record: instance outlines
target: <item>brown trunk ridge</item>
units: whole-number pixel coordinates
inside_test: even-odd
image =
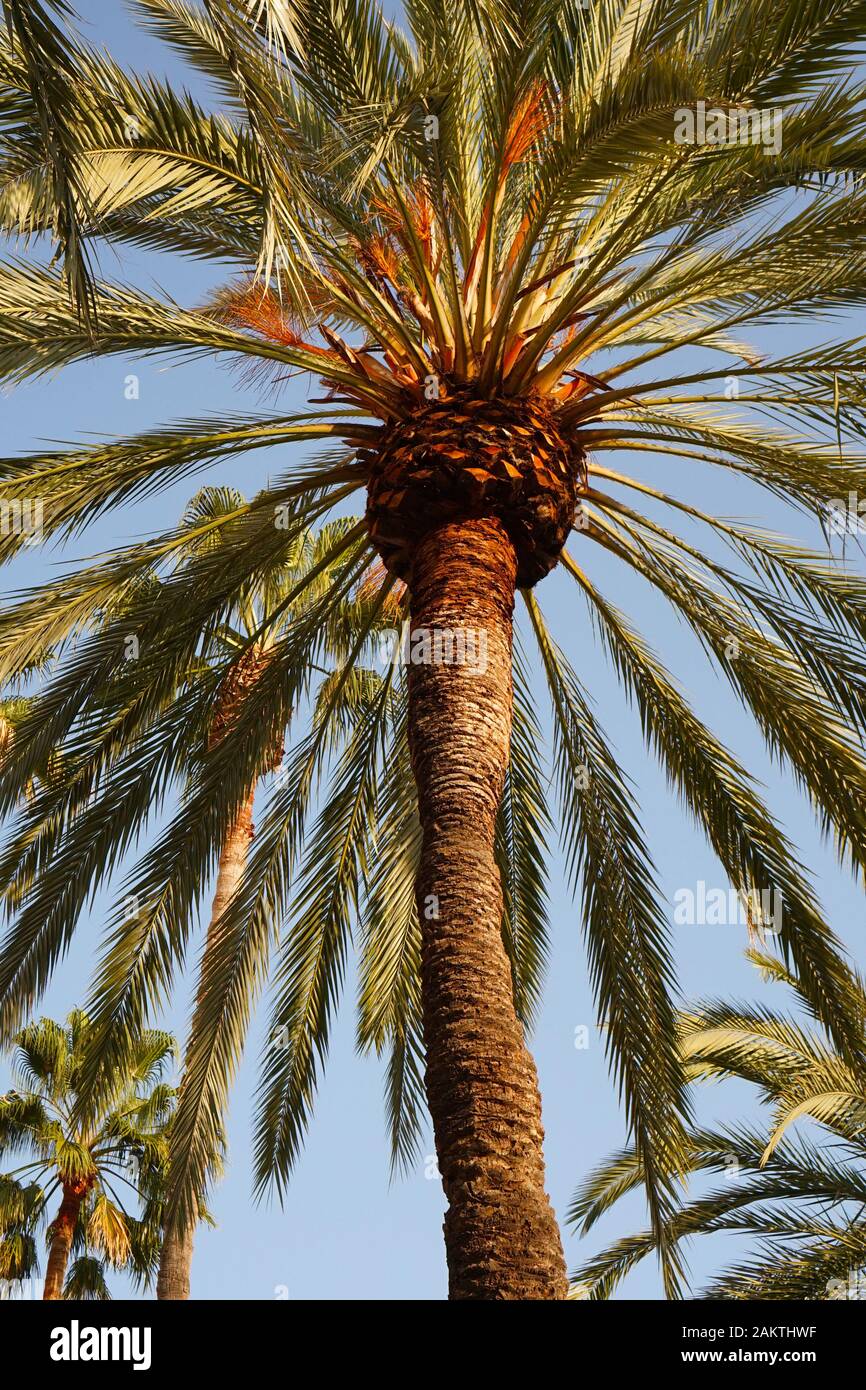
[[[420,629],[485,634],[487,667],[439,663],[409,664],[409,737],[424,837],[417,886],[422,938],[422,998],[426,1059],[425,1083],[448,1208],[444,1224],[451,1299],[565,1299],[567,1275],[558,1226],[545,1189],[541,1108],[536,1072],[514,1006],[510,968],[501,936],[503,897],[494,851],[495,823],[509,755],[512,701],[512,624],[517,558],[503,522],[494,517],[450,522],[422,539],[415,552],[411,583],[412,643]]]

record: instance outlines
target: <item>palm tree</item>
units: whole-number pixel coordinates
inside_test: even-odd
[[[275,643],[330,586],[332,577],[331,553],[335,541],[351,527],[351,521],[333,521],[314,537],[306,533],[297,536],[287,556],[243,587],[217,627],[203,632],[197,657],[182,674],[182,689],[191,692],[205,683],[212,700],[203,740],[187,729],[186,747],[193,770],[216,747],[236,722],[245,701],[261,679],[273,655]],[[262,764],[251,781],[243,803],[218,844],[213,900],[199,972],[200,986],[192,1020],[180,1085],[181,1100],[169,1150],[183,1128],[186,1112],[183,1102],[188,1061],[195,1057],[206,1011],[202,985],[212,973],[223,946],[222,918],[243,874],[254,833],[252,817],[257,786],[262,776],[277,771],[283,759],[285,730],[275,724]],[[171,558],[175,575],[197,557],[207,555],[218,561],[225,537],[246,500],[236,489],[208,487],[198,492],[185,509],[178,528],[179,542]],[[194,1232],[200,1213],[196,1210],[182,1226],[168,1220],[161,1244],[156,1294],[161,1299],[188,1299]],[[99,711],[91,708],[91,718],[102,727],[110,726],[118,708],[129,709],[153,680],[155,661],[141,661],[124,664]],[[138,573],[131,593],[121,592],[104,605],[98,616],[100,629],[133,615],[135,598],[159,596],[161,577],[158,567]],[[355,610],[365,608],[362,596],[331,615],[325,627],[325,657],[332,659],[345,649]],[[43,717],[42,705],[29,701],[17,713],[19,722],[28,719],[37,726]],[[20,827],[14,841],[18,851],[29,840],[29,827]],[[222,1146],[222,1132],[216,1134],[212,1177],[218,1165],[217,1152]],[[64,804],[64,788],[50,799],[55,810]],[[24,888],[17,876],[12,901],[19,902]],[[110,977],[115,957],[110,949],[103,970]],[[34,818],[44,824],[44,800]],[[122,930],[123,950],[127,950],[128,924]],[[51,757],[57,763],[62,755],[52,748]]]
[[[83,1127],[72,1116],[81,1097],[82,1063],[89,1044],[90,1023],[83,1011],[75,1010],[62,1026],[47,1017],[26,1026],[15,1039],[16,1086],[0,1098],[0,1156],[27,1155],[27,1161],[0,1177],[0,1273],[5,1280],[29,1279],[37,1270],[36,1234],[49,1221],[44,1300],[110,1297],[105,1279],[108,1266],[127,1271],[144,1284],[154,1273],[159,1241],[159,1185],[164,1182],[174,1091],[161,1080],[167,1060],[173,1058],[174,1042],[170,1035],[152,1030],[142,1033],[128,1055],[128,1067],[111,1079],[110,1102],[90,1111]],[[139,1217],[129,1210],[130,1198],[142,1206]]]
[[[0,701],[0,758],[4,758],[14,745],[16,727],[19,722],[24,720],[30,711],[30,707],[27,697],[16,693]],[[50,769],[46,768],[45,775],[50,777]],[[26,790],[32,793],[32,786]]]
[[[545,1188],[539,1086],[523,1034],[546,957],[537,728],[512,624],[517,591],[551,699],[560,817],[616,1077],[642,1161],[670,1289],[678,1269],[664,1236],[689,1153],[669,940],[636,805],[580,679],[547,627],[535,589],[555,566],[571,578],[677,792],[704,829],[734,887],[747,895],[775,889],[785,903],[784,949],[846,1063],[863,1051],[839,949],[793,851],[746,771],[698,718],[653,652],[591,576],[601,552],[647,580],[683,616],[819,810],[823,826],[858,872],[866,862],[864,725],[866,585],[829,556],[716,514],[600,462],[605,450],[660,455],[723,469],[827,522],[835,500],[864,486],[862,347],[857,339],[763,356],[747,337],[766,323],[864,303],[861,87],[838,74],[861,28],[860,0],[650,0],[407,3],[405,32],[385,20],[372,0],[291,9],[265,0],[208,0],[199,12],[162,0],[138,0],[144,19],[216,83],[230,113],[213,113],[156,80],[138,81],[63,29],[52,5],[16,0],[0,56],[9,102],[0,216],[10,231],[51,234],[64,266],[9,263],[0,271],[0,375],[14,382],[92,355],[140,352],[230,355],[267,378],[310,373],[324,385],[314,410],[193,421],[117,442],[5,461],[1,496],[42,498],[45,535],[62,537],[98,513],[243,450],[307,441],[339,446],[291,468],[238,513],[226,548],[196,557],[159,598],[138,597],[131,614],[161,674],[101,740],[92,734],[73,802],[111,767],[115,790],[80,815],[60,861],[86,881],[109,870],[119,812],[125,837],[178,754],[180,715],[204,728],[205,705],[166,708],[166,690],[253,576],[284,557],[300,533],[362,491],[366,521],[333,541],[334,582],[282,639],[173,829],[141,871],[141,929],[123,934],[96,1002],[108,1059],[123,1050],[124,1028],[168,986],[203,864],[236,821],[310,670],[323,624],[378,555],[386,574],[317,720],[299,745],[223,921],[224,949],[205,991],[208,1023],[184,1097],[170,1207],[190,1222],[244,1030],[238,1012],[288,902],[314,780],[338,717],[351,725],[312,851],[304,858],[276,985],[275,1027],[287,1044],[266,1054],[257,1179],[283,1185],[296,1158],[328,1040],[353,915],[374,905],[362,999],[366,1041],[392,1048],[388,1089],[394,1117],[417,1118],[422,1026],[424,1083],[448,1205],[445,1232],[452,1297],[564,1298],[567,1284],[561,1240]],[[80,628],[96,608],[183,542],[170,533],[29,595],[0,622],[0,675]],[[85,245],[93,236],[236,265],[239,278],[193,309],[94,278]],[[50,893],[34,892],[8,937],[0,980],[0,1026],[10,1027],[28,990],[42,985],[77,919],[79,890],[54,876]],[[14,779],[77,719],[120,662],[121,626],[83,646],[47,694],[48,717],[21,737]],[[372,691],[348,699],[357,660],[397,582],[404,581],[414,661]],[[727,113],[783,111],[785,145],[681,143],[677,135],[700,101]],[[483,664],[424,658],[469,638],[484,641]],[[729,565],[679,532],[701,524],[734,553]],[[44,818],[25,858],[44,857],[63,820]],[[391,730],[397,759],[384,772],[380,746]],[[372,842],[381,807],[389,833]]]
[[[202,657],[230,662],[217,694],[209,742],[214,746],[235,720],[246,689],[255,685],[269,658],[275,634],[271,629],[257,640],[267,608],[267,596],[252,590],[244,594],[235,617],[239,628],[226,624],[212,638]],[[228,828],[219,855],[211,914],[200,968],[202,977],[206,976],[219,949],[221,918],[243,874],[254,830],[252,817],[257,781],[252,782],[245,802]],[[183,1228],[170,1221],[162,1242],[157,1288],[158,1299],[188,1299],[195,1224],[192,1220]],[[229,490],[203,489],[189,504],[182,522],[192,533],[184,555],[191,556],[219,543],[218,535],[206,524],[226,515],[245,501],[240,494]],[[283,735],[277,732],[264,772],[278,767],[283,755]],[[197,1006],[192,1017],[189,1048],[193,1047],[201,1006]]]
[[[723,1183],[680,1207],[670,1219],[669,1239],[678,1240],[724,1231],[745,1233],[756,1239],[757,1256],[722,1273],[702,1296],[715,1299],[790,1300],[862,1297],[866,1278],[866,1072],[852,1069],[836,1052],[825,1030],[805,1029],[798,1020],[760,1008],[711,1002],[681,1016],[682,1055],[694,1080],[741,1079],[756,1087],[760,1101],[772,1111],[769,1134],[740,1125],[716,1130],[694,1129],[690,1134],[690,1172],[721,1174]],[[581,1185],[569,1218],[585,1235],[622,1195],[641,1184],[641,1166],[632,1148],[613,1157]],[[575,1278],[583,1296],[607,1297],[630,1269],[657,1245],[652,1232],[618,1242],[588,1262]],[[808,1011],[811,1006],[797,980],[772,956],[754,949],[748,954],[765,976],[788,984]],[[860,979],[852,974],[849,981],[851,1012],[866,1024],[866,992]],[[814,1143],[793,1131],[804,1118],[820,1125],[820,1136]]]
[[[0,700],[0,768],[10,763],[14,750],[17,727],[24,723],[33,712],[33,694],[27,692],[26,687],[36,679],[45,676],[52,666],[53,654],[42,653],[37,659],[14,673],[4,696]],[[43,766],[36,769],[21,789],[21,796],[26,799],[32,799],[39,785],[45,785],[56,781],[66,775],[63,760],[58,748],[48,749]]]
[[[235,608],[213,633],[206,634],[201,661],[220,673],[206,747],[212,751],[235,725],[248,694],[257,685],[274,654],[275,644],[291,622],[297,621],[304,604],[292,603],[293,593],[309,571],[316,571],[323,556],[327,558],[335,535],[346,528],[337,524],[315,537],[300,535],[287,562],[253,580],[237,597]],[[254,836],[253,807],[260,778],[279,769],[284,755],[284,728],[275,727],[263,764],[249,786],[245,800],[227,829],[219,853],[210,918],[200,965],[200,984],[190,1027],[184,1071],[195,1054],[207,1016],[206,980],[218,966],[224,939],[223,918],[241,882]],[[199,555],[219,550],[225,527],[246,502],[237,489],[204,488],[190,501],[180,524],[189,536],[177,559],[180,565]],[[157,1298],[171,1300],[188,1299],[196,1219],[191,1212],[187,1223],[168,1222],[161,1245]],[[305,605],[331,583],[327,567],[320,572],[318,585],[304,591]],[[336,635],[331,622],[332,645]],[[179,1086],[183,1095],[184,1075]]]

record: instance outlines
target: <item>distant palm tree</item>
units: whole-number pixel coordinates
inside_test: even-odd
[[[17,731],[20,725],[25,728],[34,711],[35,691],[53,668],[57,654],[49,649],[35,654],[13,671],[8,671],[5,691],[0,701],[0,770],[8,772],[14,766]],[[39,789],[58,788],[67,772],[61,748],[46,746],[40,763],[29,768],[28,774],[16,791],[20,801],[32,803]],[[23,885],[19,883],[15,891],[19,900]],[[16,901],[13,895],[8,901]]]
[[[0,700],[0,769],[9,762],[13,755],[17,727],[25,722],[32,715],[34,696],[20,693],[13,693]],[[50,749],[46,757],[44,766],[32,775],[22,789],[22,796],[32,800],[39,785],[49,785],[64,777],[64,768],[62,755],[58,749]]]
[[[36,1234],[48,1222],[48,1255],[43,1298],[109,1298],[105,1275],[109,1267],[127,1272],[144,1284],[153,1276],[159,1245],[159,1216],[168,1155],[168,1135],[175,1092],[160,1079],[175,1049],[171,1035],[151,1030],[142,1033],[128,1053],[125,1069],[114,1076],[103,1104],[88,1113],[83,1126],[72,1118],[81,1096],[82,1065],[89,1043],[90,1024],[84,1012],[74,1011],[62,1026],[47,1018],[26,1026],[15,1039],[16,1087],[0,1097],[0,1161],[18,1153],[28,1160],[0,1176],[0,1278],[11,1281],[31,1278],[38,1269]]]
[[[755,1237],[758,1256],[721,1274],[702,1295],[714,1299],[786,1300],[866,1297],[866,1068],[853,1069],[837,1055],[825,1033],[805,1028],[794,1018],[736,1005],[713,1002],[681,1016],[682,1053],[691,1077],[702,1080],[737,1078],[751,1083],[773,1115],[768,1134],[743,1126],[690,1132],[690,1172],[722,1174],[723,1184],[683,1205],[670,1217],[668,1235],[673,1242],[726,1230]],[[613,1157],[584,1182],[568,1217],[585,1235],[622,1195],[641,1185],[642,1169],[633,1148]],[[573,1278],[582,1296],[607,1297],[635,1264],[658,1247],[653,1232],[620,1241],[589,1261]],[[748,955],[766,976],[788,983],[808,1011],[810,1003],[794,977],[772,956],[754,949]],[[866,1027],[866,989],[853,973],[849,980],[850,1010]],[[817,1141],[794,1137],[794,1127],[805,1118],[822,1127]]]
[[[9,1028],[71,934],[86,885],[106,873],[209,714],[195,699],[166,705],[204,630],[215,629],[247,584],[353,493],[366,498],[365,521],[334,541],[332,586],[286,634],[172,829],[141,869],[142,922],[100,988],[100,1018],[130,1017],[164,991],[181,956],[197,884],[240,812],[316,661],[323,625],[378,554],[387,576],[277,794],[225,921],[221,969],[207,980],[207,1027],[179,1126],[185,1155],[170,1201],[182,1224],[192,1219],[246,1029],[238,1023],[276,925],[287,912],[311,797],[338,719],[355,720],[316,838],[305,851],[278,981],[274,1025],[287,1044],[268,1051],[257,1147],[258,1183],[286,1183],[304,1132],[342,980],[350,927],[371,882],[395,912],[374,919],[364,997],[370,1038],[392,1047],[391,1108],[418,1117],[421,1066],[448,1206],[444,1230],[454,1298],[564,1298],[568,1285],[560,1235],[545,1188],[540,1093],[522,1026],[540,986],[547,945],[541,842],[548,836],[535,694],[512,641],[516,594],[550,698],[560,822],[615,1074],[640,1151],[669,1289],[677,1285],[676,1253],[663,1246],[679,1168],[688,1166],[686,1091],[676,1045],[673,958],[638,808],[582,683],[595,664],[588,623],[569,660],[548,631],[535,588],[556,567],[573,589],[639,712],[645,736],[740,892],[776,891],[785,902],[784,948],[846,1062],[863,1053],[836,944],[794,853],[746,771],[693,712],[670,675],[592,574],[596,560],[644,578],[691,627],[856,870],[865,869],[866,583],[822,553],[719,516],[702,501],[706,465],[829,521],[839,499],[866,491],[861,341],[764,353],[750,338],[765,325],[864,305],[862,87],[838,74],[861,30],[860,0],[525,0],[408,0],[405,33],[368,0],[286,7],[271,0],[207,0],[202,12],[164,0],[138,0],[147,22],[215,83],[225,109],[213,113],[160,81],[138,81],[54,22],[66,5],[4,2],[1,224],[12,233],[52,236],[63,266],[7,264],[0,271],[0,376],[12,383],[97,355],[175,352],[235,357],[268,379],[307,373],[323,383],[312,409],[187,422],[116,442],[4,461],[0,499],[40,498],[46,537],[70,534],[94,516],[247,449],[330,440],[340,451],[293,464],[238,515],[225,549],[199,556],[155,599],[143,594],[125,619],[154,663],[154,683],[98,732],[86,724],[89,702],[123,660],[120,624],[85,643],[48,689],[40,726],[29,723],[0,803],[48,746],[84,719],[86,759],[68,801],[83,808],[60,856],[67,874],[27,900],[0,961],[0,1027]],[[0,623],[0,676],[89,622],[93,611],[184,542],[170,533],[57,582],[11,608]],[[130,243],[238,268],[238,278],[198,309],[94,278],[86,238],[97,234],[118,248]],[[346,710],[356,658],[399,579],[419,659]],[[688,497],[606,466],[605,452],[679,459]],[[717,118],[769,128],[767,138],[712,142],[687,129],[701,102]],[[483,664],[425,658],[425,644],[473,640],[484,641]],[[22,859],[44,858],[67,822],[47,814]],[[105,1062],[125,1045],[121,1027],[105,1032]],[[374,838],[382,798],[391,836]],[[382,747],[393,732],[397,757],[384,768]]]
[[[330,567],[325,563],[336,535],[348,528],[349,523],[330,528],[315,538],[305,534],[296,540],[292,553],[284,562],[263,572],[240,593],[225,621],[205,638],[201,658],[205,667],[220,673],[207,740],[207,750],[211,752],[237,723],[246,699],[261,679],[274,654],[276,644],[316,596],[327,591],[331,581]],[[219,853],[210,918],[199,970],[199,982],[180,1086],[182,1108],[187,1068],[194,1063],[208,1019],[207,979],[219,970],[224,943],[223,919],[242,879],[254,835],[253,807],[260,778],[279,769],[283,759],[285,728],[276,726],[257,776],[250,783],[246,798],[226,832]],[[186,509],[180,525],[189,535],[178,556],[181,567],[195,557],[218,550],[223,540],[221,528],[246,506],[244,496],[234,489],[208,487],[197,493]],[[190,1212],[187,1222],[169,1221],[161,1245],[157,1298],[175,1300],[189,1298],[190,1274],[197,1214]],[[307,585],[308,572],[319,569],[318,585]],[[293,602],[293,593],[300,585],[304,599]],[[181,1126],[186,1112],[179,1109]],[[193,668],[192,677],[202,672]]]

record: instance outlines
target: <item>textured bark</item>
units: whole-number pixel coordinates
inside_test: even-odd
[[[167,1231],[162,1243],[157,1283],[157,1300],[168,1300],[183,1301],[189,1299],[190,1289],[190,1272],[193,1253],[194,1228],[185,1231],[173,1230]]]
[[[202,962],[201,979],[206,975],[209,961],[221,939],[220,920],[239,884],[245,869],[254,832],[253,825],[253,808],[255,793],[255,787],[249,793],[225,839],[220,857],[211,914]],[[201,1006],[202,990],[200,984],[196,1008]],[[195,1015],[191,1031],[195,1032]]]
[[[255,792],[253,788],[227,836],[220,857],[212,909],[202,961],[199,990],[191,1027],[191,1036],[195,1037],[202,1000],[201,982],[207,975],[210,961],[217,951],[221,938],[220,920],[243,875],[253,834],[253,807]],[[191,1265],[193,1253],[195,1226],[194,1222],[188,1229],[168,1228],[163,1237],[157,1283],[157,1299],[162,1300],[185,1300],[189,1298]]]
[[[484,632],[487,664],[409,664],[409,736],[424,836],[417,889],[422,938],[422,999],[426,1057],[425,1083],[434,1128],[439,1167],[448,1203],[444,1225],[451,1299],[562,1299],[567,1295],[567,1276],[559,1231],[545,1188],[541,1110],[536,1071],[515,1012],[510,970],[501,935],[503,896],[494,853],[495,823],[509,755],[512,700],[511,654],[516,555],[501,521],[484,518],[446,524],[426,537],[417,548],[411,579],[411,652],[422,629]]]
[[[83,1182],[63,1183],[63,1197],[59,1211],[51,1229],[49,1252],[42,1300],[61,1300],[74,1233],[83,1199],[87,1191],[87,1184]]]

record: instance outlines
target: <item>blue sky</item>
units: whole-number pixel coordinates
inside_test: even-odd
[[[284,1205],[251,1205],[249,1136],[265,1010],[261,1010],[232,1099],[229,1171],[211,1200],[217,1227],[198,1234],[193,1276],[193,1297],[239,1299],[442,1298],[447,1290],[441,1231],[442,1193],[424,1160],[408,1177],[390,1182],[384,1122],[382,1067],[355,1055],[351,975],[311,1133]],[[607,1070],[588,983],[578,912],[563,883],[563,859],[553,846],[551,914],[553,945],[545,1002],[532,1044],[542,1084],[549,1189],[562,1218],[578,1179],[624,1139],[624,1120]],[[73,367],[57,377],[25,385],[0,398],[4,454],[38,448],[47,440],[70,442],[135,432],[176,418],[266,408],[268,403],[222,363],[116,357]],[[594,552],[587,563],[596,582],[643,630],[711,728],[732,746],[765,788],[766,799],[811,868],[829,920],[863,965],[863,900],[819,837],[811,811],[790,781],[770,765],[754,726],[684,628],[640,582]],[[554,576],[539,589],[539,599],[558,638],[592,693],[610,740],[633,777],[668,914],[677,890],[698,883],[728,887],[718,863],[676,803],[641,740],[640,728],[593,638],[583,603],[568,579]],[[787,1004],[779,990],[765,987],[743,957],[746,930],[736,927],[670,927],[683,996],[715,995]],[[677,491],[706,510],[755,520],[819,543],[803,522],[725,474],[703,470],[685,483],[686,464],[641,456],[610,464]],[[105,518],[71,549],[33,551],[5,577],[7,591],[51,577],[66,562],[141,538],[175,522],[196,481]],[[220,268],[124,249],[122,263],[109,251],[101,256],[102,272],[196,306],[226,275]],[[175,56],[129,22],[127,8],[107,0],[78,0],[88,36],[128,67],[181,78]],[[94,954],[110,911],[112,898],[98,894],[40,1010],[57,1018],[85,998]],[[206,480],[231,483],[249,494],[291,461],[283,449],[213,468]],[[591,1244],[566,1235],[569,1267],[611,1237],[643,1226],[642,1201],[636,1196],[603,1223]],[[752,1100],[745,1089],[729,1084],[702,1092],[699,1114],[724,1119],[751,1112]],[[717,1236],[689,1251],[696,1286],[739,1248],[734,1239]],[[658,1298],[661,1284],[649,1262],[629,1277],[620,1296]],[[168,1021],[182,1036],[188,1012],[188,979]],[[812,341],[843,335],[838,323],[814,323],[808,330]],[[779,329],[761,339],[769,349],[792,348],[791,331]],[[281,410],[303,402],[305,386],[293,383],[278,400]],[[138,399],[128,400],[124,383],[131,372],[139,377]],[[589,1028],[589,1048],[575,1048],[575,1029]]]

